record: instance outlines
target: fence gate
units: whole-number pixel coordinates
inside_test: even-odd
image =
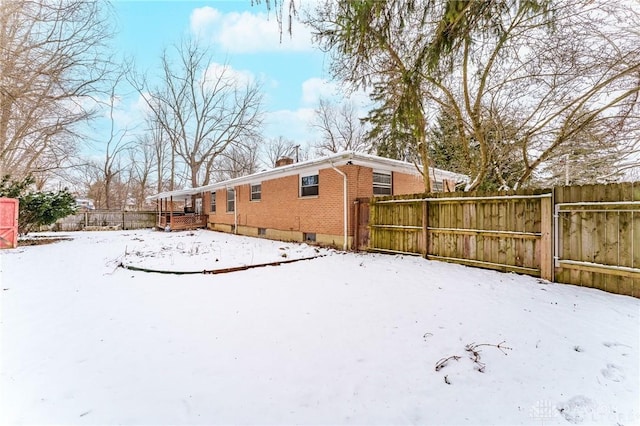
[[[19,201],[16,199],[4,198],[0,198],[0,249],[17,247],[18,223],[18,215]]]
[[[354,204],[354,246],[356,250],[367,250],[369,246],[369,225],[370,203],[370,198],[357,198]]]
[[[638,296],[636,284],[640,283],[640,201],[608,201],[582,202],[558,202],[555,206],[554,216],[555,228],[555,267],[559,268],[557,274],[557,280],[564,283],[583,285],[617,293]]]

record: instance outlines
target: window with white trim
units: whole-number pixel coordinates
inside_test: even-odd
[[[235,190],[233,189],[227,189],[227,212],[234,212],[235,210]]]
[[[261,200],[261,184],[252,184],[250,187],[251,191],[250,192],[250,200],[253,201],[257,201]]]
[[[216,211],[216,192],[211,192],[210,214],[211,213],[215,213]]]
[[[392,176],[390,172],[373,172],[373,195],[392,195]]]
[[[301,176],[300,181],[300,196],[302,197],[313,196],[317,196],[319,193],[319,174],[313,174],[315,175]]]

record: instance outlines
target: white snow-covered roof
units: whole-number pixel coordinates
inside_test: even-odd
[[[196,188],[188,188],[186,189],[178,190],[162,192],[148,197],[145,199],[149,200],[166,199],[171,198],[175,201],[184,201],[191,198],[192,195],[202,192]]]
[[[148,197],[149,200],[162,199],[172,197],[176,199],[203,192],[208,192],[240,185],[254,183],[313,171],[334,166],[341,166],[348,163],[368,167],[378,171],[398,172],[417,175],[421,173],[413,163],[366,154],[353,151],[346,151],[319,158],[277,167],[256,173],[195,188],[161,193]],[[436,168],[430,168],[430,177],[437,181],[450,180],[468,182],[468,176]]]

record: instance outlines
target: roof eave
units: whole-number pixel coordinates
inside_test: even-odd
[[[350,151],[346,151],[320,158],[278,167],[248,175],[196,188],[165,192],[149,197],[147,199],[163,199],[173,197],[179,197],[214,191],[219,189],[230,188],[245,184],[256,183],[266,180],[285,177],[306,172],[312,172],[319,169],[323,164],[328,167],[345,165],[350,162],[354,164],[369,167],[373,169],[406,173],[420,175],[422,167],[407,162]],[[469,181],[467,176],[435,168],[430,168],[430,172],[438,179],[448,179],[458,181]]]

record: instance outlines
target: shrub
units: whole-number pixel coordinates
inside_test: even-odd
[[[20,234],[26,234],[44,225],[49,225],[54,223],[59,219],[75,213],[76,210],[74,197],[66,188],[60,191],[31,191],[30,189],[35,181],[31,175],[21,180],[11,180],[11,175],[4,175],[0,181],[0,197],[16,198],[19,199],[19,218],[18,225]]]

